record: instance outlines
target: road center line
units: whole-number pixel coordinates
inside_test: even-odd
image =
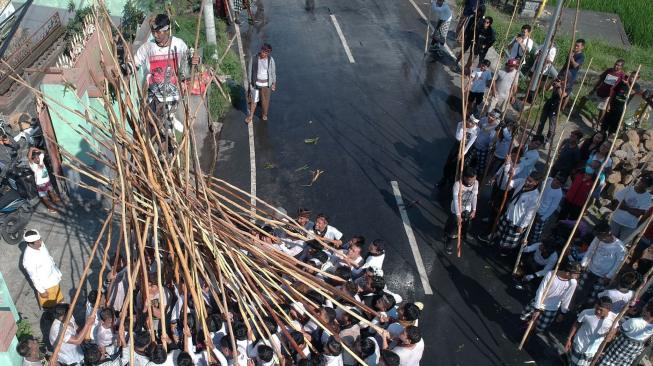
[[[425,16],[425,15],[414,1],[415,0],[409,0],[409,1],[413,6],[419,14],[425,21],[427,20],[427,16]]]
[[[416,264],[423,288],[426,295],[432,295],[433,293],[423,262],[422,257],[416,242],[415,236],[406,211],[404,203],[397,181],[391,181],[391,184],[403,224]]]
[[[350,63],[355,63],[355,61],[343,33],[336,18],[334,14],[331,14],[330,16],[333,23],[335,27],[342,44]]]

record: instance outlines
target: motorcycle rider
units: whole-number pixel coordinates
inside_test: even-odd
[[[156,98],[151,97],[156,88],[168,87],[163,90],[166,98],[179,99],[178,86],[185,88],[184,80],[189,76],[188,58],[189,48],[183,40],[171,35],[171,21],[167,14],[158,14],[151,23],[152,38],[139,47],[134,57],[134,66],[138,69],[145,67],[147,74],[148,90],[150,95],[150,106],[156,115],[160,115],[158,108],[162,107]],[[191,64],[196,66],[199,62],[199,58],[196,54],[192,56]],[[178,81],[178,75],[182,79]]]

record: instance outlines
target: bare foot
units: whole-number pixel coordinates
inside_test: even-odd
[[[252,117],[248,117],[250,116],[246,117],[245,122],[246,123],[248,124],[252,122]]]

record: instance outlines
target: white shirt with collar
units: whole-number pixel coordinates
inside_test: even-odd
[[[539,159],[539,152],[536,150],[530,150],[527,148],[523,152],[520,159],[519,165],[521,166],[521,171],[515,176],[518,178],[527,178],[533,170],[535,166]]]
[[[573,345],[574,350],[578,353],[585,354],[595,354],[609,330],[616,317],[615,313],[609,312],[605,318],[601,319],[595,315],[595,309],[591,308],[582,311],[579,315],[577,321],[581,324],[574,338]]]
[[[424,350],[424,339],[422,338],[412,349],[407,347],[401,346],[397,346],[392,349],[393,352],[397,354],[400,358],[400,366],[419,366]]]
[[[59,352],[57,361],[66,364],[73,364],[83,362],[84,357],[81,346],[69,343],[70,338],[75,336],[77,332],[77,325],[75,322],[74,317],[71,317],[70,321],[64,333],[61,347]],[[63,325],[63,324],[59,319],[55,319],[49,331],[49,340],[51,345],[56,345],[59,338],[59,334]]]
[[[548,178],[544,186],[544,190],[538,211],[538,214],[542,220],[542,221],[546,221],[557,209],[563,196],[562,188],[560,186],[556,189],[553,188],[552,185],[553,178]]]
[[[558,258],[558,253],[554,251],[546,258],[542,257],[541,248],[542,242],[537,243],[533,244],[526,247],[523,252],[526,253],[534,252],[533,258],[537,264],[544,268],[534,274],[538,277],[542,277],[549,271],[554,267],[557,262]]]
[[[29,246],[25,249],[22,264],[29,276],[35,288],[39,293],[43,293],[48,289],[58,285],[61,281],[62,275],[60,271],[57,267],[47,248],[43,242],[39,249],[34,249]]]
[[[536,211],[536,205],[539,194],[538,188],[528,191],[521,191],[526,182],[525,179],[516,179],[514,182],[515,187],[513,196],[509,198],[509,202],[506,214],[508,219],[512,224],[521,228],[526,228],[534,216]]]
[[[475,125],[474,127],[465,129],[466,133],[466,138],[465,143],[464,154],[466,154],[473,145],[477,137],[479,132],[479,128]],[[457,141],[461,141],[463,137],[463,123],[462,121],[457,124],[456,137],[455,135]]]
[[[596,238],[592,241],[581,263],[582,266],[592,273],[600,277],[605,278],[612,279],[615,275],[626,254],[626,250],[621,240],[615,237],[615,240],[611,243],[605,243]]]
[[[650,338],[653,334],[653,324],[649,323],[641,317],[636,318],[631,318],[625,321],[621,325],[621,330],[624,335],[631,339],[639,342],[643,342]]]

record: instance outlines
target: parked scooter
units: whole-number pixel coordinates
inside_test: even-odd
[[[16,160],[13,160],[0,174],[0,235],[9,245],[17,245],[22,239],[23,232],[29,221],[33,212],[33,207],[39,203],[38,194],[34,195],[29,193],[29,187],[31,187],[27,173],[24,169],[17,166]]]

